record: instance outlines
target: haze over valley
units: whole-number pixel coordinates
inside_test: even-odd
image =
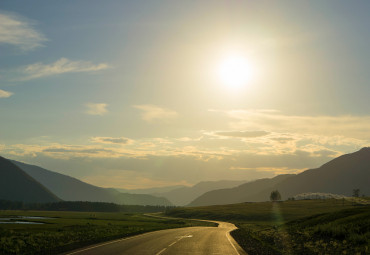
[[[285,200],[300,194],[314,192],[335,194],[347,196],[351,196],[354,189],[359,189],[363,195],[370,194],[370,147],[366,147],[356,152],[338,157],[318,168],[304,171],[298,174],[284,174],[269,178],[264,178],[252,181],[224,181],[202,182],[190,187],[179,187],[175,186],[144,190],[124,190],[109,188],[103,188],[86,183],[74,178],[35,166],[0,158],[1,170],[4,177],[2,181],[0,199],[13,201],[34,202],[80,201],[103,202],[131,205],[188,206],[200,206],[249,202],[258,202],[267,201],[272,190],[279,190]]]

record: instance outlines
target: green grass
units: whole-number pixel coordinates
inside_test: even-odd
[[[74,249],[95,243],[134,235],[150,231],[173,228],[201,225],[205,226],[214,225],[203,222],[184,220],[172,220],[149,217],[141,214],[111,213],[71,212],[19,211],[0,211],[0,218],[12,216],[36,216],[51,217],[54,219],[23,220],[26,221],[34,221],[46,223],[41,225],[0,224],[0,254],[54,254]]]
[[[289,222],[285,224],[286,230],[292,237],[292,242],[294,245],[296,250],[313,252],[313,254],[318,253],[325,253],[329,252],[338,253],[342,253],[345,251],[349,254],[370,254],[370,206],[361,207],[343,210],[331,213],[321,214]]]
[[[268,224],[281,223],[281,221],[287,221],[312,215],[314,214],[330,212],[353,207],[351,202],[331,199],[333,200],[306,200],[288,201],[271,203],[271,202],[248,203],[224,205],[208,206],[202,207],[176,208],[168,211],[168,215],[187,218],[196,218],[222,220],[230,220],[240,222],[248,222],[264,224]]]
[[[169,211],[168,215],[187,218],[197,218],[230,221],[240,228],[231,234],[249,255],[278,254],[370,254],[370,206],[356,206],[351,201],[333,200],[307,200],[276,202],[249,203],[189,208],[176,208]]]

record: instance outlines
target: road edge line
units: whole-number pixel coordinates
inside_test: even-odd
[[[128,237],[124,238],[117,239],[113,241],[110,241],[106,242],[86,248],[81,250],[73,251],[70,253],[63,253],[61,254],[70,255],[75,254],[92,249],[103,246],[118,242],[131,239],[139,236],[143,236],[157,231],[153,231],[151,232],[143,233],[141,234]]]

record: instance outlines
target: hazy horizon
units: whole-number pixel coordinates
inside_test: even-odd
[[[93,185],[126,189],[139,189],[179,185],[193,185],[202,181],[229,180],[252,180],[287,173],[298,173],[309,168],[315,168],[338,156],[370,145],[369,71],[370,57],[369,45],[370,3],[365,1],[170,1],[84,1],[19,1],[0,2],[0,130],[0,155],[9,158],[75,177]]]

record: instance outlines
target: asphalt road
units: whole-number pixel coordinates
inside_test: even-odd
[[[173,229],[163,230],[142,234],[140,235],[99,244],[87,247],[67,253],[65,254],[88,255],[96,255],[100,254],[109,255],[173,255],[191,254],[198,255],[202,254],[239,255],[245,255],[246,254],[229,234],[230,231],[236,228],[232,223],[218,222],[219,227],[193,227]]]

